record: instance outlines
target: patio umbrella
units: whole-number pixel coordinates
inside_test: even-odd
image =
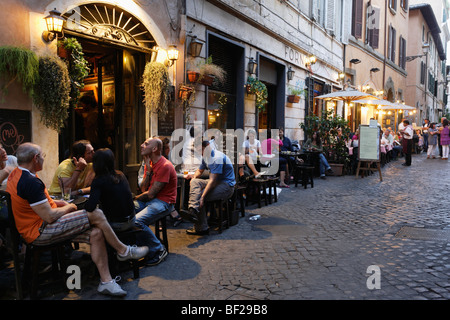
[[[377,99],[376,97],[368,93],[352,89],[347,89],[339,91],[333,92],[315,97],[317,99],[322,99],[326,101],[333,101],[331,100],[343,101],[348,104],[353,101],[360,99]]]
[[[397,132],[398,126],[397,119],[398,119],[397,115],[399,110],[415,110],[415,108],[413,107],[398,103],[391,103],[391,105],[385,105],[387,106],[382,105],[378,107],[378,110],[394,110],[395,112],[395,129]]]
[[[369,93],[361,92],[357,90],[345,89],[347,90],[343,90],[330,93],[322,95],[315,97],[317,99],[321,99],[329,101],[332,100],[336,100],[348,102],[360,99],[367,99],[365,98],[378,99]]]

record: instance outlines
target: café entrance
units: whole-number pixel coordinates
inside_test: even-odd
[[[76,105],[70,107],[67,122],[60,135],[59,142],[59,162],[70,156],[71,146],[75,140],[85,139],[90,140],[95,149],[104,148],[109,148],[114,152],[116,160],[116,168],[122,171],[127,176],[132,192],[136,192],[137,184],[137,176],[141,161],[140,146],[145,139],[146,125],[146,111],[143,102],[143,95],[140,84],[146,61],[151,61],[153,48],[157,43],[142,21],[134,15],[118,5],[103,3],[83,4],[72,8],[61,15],[67,20],[63,35],[68,38],[75,38],[81,45],[84,57],[89,63],[89,74],[85,79],[79,100]],[[58,48],[58,55],[62,55],[63,51]]]
[[[116,168],[124,172],[130,183],[130,187],[135,190],[137,183],[137,174],[140,163],[140,145],[145,139],[145,109],[139,83],[145,66],[146,54],[128,49],[103,44],[90,40],[77,38],[83,49],[84,57],[89,63],[90,73],[84,81],[84,85],[77,105],[69,110],[69,116],[66,127],[62,131],[59,148],[61,161],[69,156],[72,143],[77,140],[86,139],[90,141],[95,149],[104,148],[110,148],[114,152],[116,159]]]

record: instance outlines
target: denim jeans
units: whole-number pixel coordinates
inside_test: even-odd
[[[325,175],[325,171],[332,168],[330,166],[327,161],[327,160],[324,155],[325,154],[321,153],[319,154],[320,166],[320,175],[323,176]]]
[[[174,205],[155,198],[147,202],[135,201],[136,218],[135,225],[142,229],[144,231],[138,237],[138,245],[144,246],[148,246],[149,250],[148,257],[151,258],[159,251],[163,250],[163,246],[152,231],[148,226],[153,223],[157,220],[166,216],[174,209]]]

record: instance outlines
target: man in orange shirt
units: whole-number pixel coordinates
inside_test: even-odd
[[[7,189],[11,196],[12,207],[17,229],[26,242],[36,245],[46,245],[66,240],[89,243],[91,247],[91,256],[98,269],[101,281],[98,287],[98,292],[116,296],[123,296],[127,293],[116,283],[116,279],[112,279],[108,265],[105,239],[117,252],[117,258],[122,261],[144,257],[148,251],[148,247],[134,247],[126,246],[118,239],[101,210],[97,209],[92,212],[77,209],[76,205],[59,200],[54,200],[50,197],[45,184],[37,177],[37,172],[42,170],[45,156],[39,146],[31,143],[24,143],[18,147],[16,154],[18,165],[11,173],[8,178]]]
[[[174,205],[176,201],[177,191],[177,177],[175,169],[171,162],[162,156],[162,149],[163,145],[161,140],[157,138],[148,138],[141,144],[141,155],[143,156],[145,165],[144,176],[141,186],[142,193],[136,197],[135,201],[136,217],[136,225],[144,231],[146,244],[149,248],[149,260],[146,265],[155,265],[160,263],[167,255],[166,249],[156,238],[151,231],[148,226],[157,220],[166,216],[174,210]]]

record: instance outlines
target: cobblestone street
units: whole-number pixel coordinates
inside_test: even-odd
[[[382,170],[383,179],[381,183],[377,172],[363,179],[353,176],[329,177],[325,180],[315,179],[313,188],[293,187],[282,190],[277,203],[260,208],[248,207],[245,218],[241,218],[238,224],[220,234],[213,232],[208,236],[188,236],[185,232],[189,222],[169,230],[170,255],[159,266],[142,268],[140,280],[132,280],[132,271],[122,274],[121,286],[129,292],[126,299],[135,300],[157,299],[194,300],[295,300],[326,299],[353,300],[380,299],[385,300],[450,299],[450,226],[449,207],[450,163],[439,159],[429,160],[424,153],[413,156],[412,167],[402,167],[403,159],[388,163]],[[96,293],[97,277],[83,276],[83,289],[54,295],[46,299],[110,299]],[[380,289],[368,289],[368,266],[379,266],[381,272]],[[253,213],[262,217],[255,222],[248,219]]]

